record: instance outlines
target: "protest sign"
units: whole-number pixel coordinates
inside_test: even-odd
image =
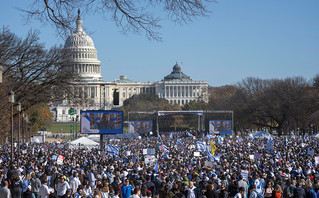
[[[194,156],[196,157],[200,157],[200,152],[194,152]]]
[[[153,148],[151,149],[143,149],[143,155],[155,155],[155,149]]]
[[[261,158],[261,154],[256,152],[255,154],[254,152],[254,159],[256,160],[260,160]]]
[[[243,179],[248,180],[248,173],[250,173],[246,170],[242,170],[241,173],[241,174],[243,177]]]
[[[57,164],[62,165],[63,164],[64,156],[60,155],[58,155],[57,160]]]
[[[213,167],[214,163],[213,165],[213,162],[209,161],[205,161],[204,164],[205,166],[209,167]]]
[[[156,159],[157,158],[153,155],[148,155],[150,156],[146,156],[145,159],[145,164],[148,164],[155,163]]]
[[[254,160],[254,155],[249,155],[249,158],[252,160]]]
[[[314,155],[314,149],[309,149],[307,153],[309,155]]]
[[[317,165],[319,164],[319,156],[316,156],[315,159],[316,166]]]

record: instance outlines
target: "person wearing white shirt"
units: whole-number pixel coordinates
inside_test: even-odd
[[[245,188],[244,187],[240,187],[239,190],[239,192],[233,197],[236,198],[244,198]]]
[[[72,178],[71,178],[69,182],[70,186],[73,191],[74,194],[76,192],[79,185],[81,185],[81,183],[77,176],[77,173],[74,173]]]
[[[93,190],[91,186],[89,185],[89,181],[87,180],[85,180],[84,183],[83,193],[88,197],[92,195],[93,194]]]
[[[39,198],[49,198],[49,194],[50,195],[52,191],[50,190],[47,184],[47,178],[46,178],[42,181],[42,185],[40,187],[39,192],[38,196],[39,194]]]
[[[66,195],[66,192],[69,188],[70,190],[70,187],[68,183],[68,182],[65,181],[64,176],[61,176],[60,178],[60,182],[58,183],[57,192],[57,196],[60,197],[62,197],[65,193]]]

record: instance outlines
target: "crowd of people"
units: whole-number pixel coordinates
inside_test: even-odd
[[[87,148],[70,149],[67,143],[23,143],[20,147],[20,154],[15,156],[14,160],[10,159],[10,145],[4,144],[0,150],[0,181],[1,185],[0,198],[89,198],[183,198],[257,198],[261,197],[286,198],[317,198],[319,191],[319,168],[317,155],[319,157],[318,140],[307,137],[289,138],[268,137],[264,138],[200,135],[191,137],[187,137],[171,134],[165,136],[137,139],[108,140],[105,144],[115,146],[119,153],[109,152],[105,149]],[[144,149],[154,149],[156,153],[149,153]],[[204,149],[198,144],[205,144]]]

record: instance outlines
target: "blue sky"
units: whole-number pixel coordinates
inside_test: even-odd
[[[211,14],[206,18],[199,18],[188,24],[180,26],[165,20],[160,24],[164,27],[160,30],[163,42],[150,41],[142,35],[131,34],[125,35],[121,34],[118,28],[110,21],[106,21],[99,15],[83,16],[83,26],[94,41],[102,67],[103,80],[112,81],[121,75],[125,75],[131,80],[144,82],[161,80],[166,75],[170,73],[176,61],[182,64],[182,71],[194,80],[205,80],[212,86],[218,86],[234,84],[247,77],[257,77],[265,79],[301,76],[310,79],[319,73],[319,1],[315,0],[300,1],[294,0],[270,0],[266,1],[256,0],[220,0],[215,4],[210,5]],[[2,1],[0,9],[1,26],[8,26],[10,30],[20,36],[24,36],[31,29],[40,31],[39,38],[48,48],[56,44],[64,44],[64,40],[56,34],[53,28],[35,21],[25,24],[21,13],[13,7],[19,7],[23,8],[30,4],[33,0],[17,0],[15,1]]]

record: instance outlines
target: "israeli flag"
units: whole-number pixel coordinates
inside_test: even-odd
[[[177,139],[177,143],[178,145],[183,147],[183,144],[180,139]]]
[[[295,136],[292,130],[290,133],[291,134],[291,138],[294,139],[295,139]]]
[[[165,152],[164,151],[163,156],[164,158],[169,159],[170,159],[169,155]]]
[[[207,152],[208,154],[208,159],[211,161],[215,161],[215,157],[209,152]]]
[[[118,156],[119,154],[119,149],[112,145],[108,145],[107,148],[108,153],[114,155]]]
[[[159,167],[159,163],[157,159],[157,162],[153,170],[154,170],[155,173],[158,173]]]
[[[197,148],[199,151],[205,152],[206,146],[207,145],[203,142],[196,142]]]
[[[173,134],[171,132],[169,137],[171,138],[169,139],[173,139]]]
[[[249,136],[253,141],[254,139],[253,134],[250,134]]]
[[[188,135],[186,136],[193,137],[193,135],[189,132],[185,133]]]
[[[281,157],[280,152],[277,152],[276,157],[278,159],[282,158]]]

